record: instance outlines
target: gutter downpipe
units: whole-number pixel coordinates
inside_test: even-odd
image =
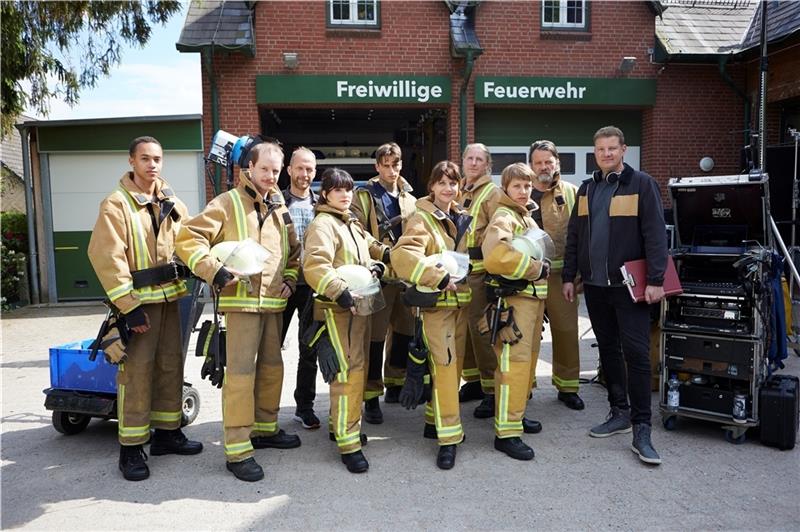
[[[220,129],[219,124],[218,94],[216,81],[213,69],[213,58],[214,46],[212,42],[210,46],[205,48],[202,55],[205,68],[209,79],[211,99],[212,136]],[[213,182],[215,196],[221,194],[221,171],[219,165],[214,165],[214,184]]]
[[[28,282],[30,290],[31,304],[40,304],[38,272],[38,251],[35,233],[35,208],[33,199],[31,167],[28,138],[29,140],[29,128],[21,124],[16,126],[20,133],[22,146],[23,166],[23,173],[25,189],[26,215],[28,243],[29,244],[28,259],[29,278]]]
[[[474,57],[473,50],[466,50],[465,66],[462,85],[460,91],[460,142],[461,154],[465,150],[467,143],[467,96],[469,84],[474,65]]]
[[[726,67],[730,59],[730,55],[720,56],[718,62],[720,75],[725,83],[731,87],[735,93],[743,99],[744,103],[744,145],[748,145],[750,138],[751,100],[744,91],[738,87],[728,73]]]

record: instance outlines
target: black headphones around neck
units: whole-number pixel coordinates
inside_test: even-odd
[[[610,172],[605,176],[605,180],[610,184],[614,184],[619,181],[621,172]],[[593,179],[595,183],[601,182],[604,178],[601,170],[596,170],[593,174]]]

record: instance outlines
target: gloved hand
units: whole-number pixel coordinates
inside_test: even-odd
[[[551,268],[551,261],[545,257],[541,262],[542,262],[540,273],[538,277],[534,281],[545,279],[549,276]]]
[[[384,264],[380,262],[374,262],[369,269],[373,276],[378,279],[382,279],[386,268]]]
[[[498,337],[503,343],[507,343],[513,345],[519,342],[523,335],[516,324],[513,315],[513,307],[509,307],[501,310],[500,319],[500,324],[498,332]]]
[[[336,377],[341,370],[338,358],[335,350],[331,342],[327,332],[322,332],[314,346],[317,357],[318,366],[325,383],[331,383]]]
[[[495,303],[489,303],[484,309],[483,313],[477,324],[478,331],[481,335],[485,335],[491,332],[491,328],[494,312],[496,307]]]
[[[413,359],[409,358],[406,369],[406,377],[405,382],[399,394],[399,401],[401,405],[407,409],[414,409],[419,405],[424,393],[424,378],[427,364],[423,361],[422,363],[416,363]]]
[[[345,289],[336,300],[336,303],[341,307],[347,309],[354,307],[355,303],[351,294],[348,289]]]
[[[112,316],[109,319],[106,332],[100,342],[99,348],[103,350],[106,360],[112,364],[118,364],[125,361],[127,355],[125,351],[130,333],[127,330],[127,325],[123,319]]]

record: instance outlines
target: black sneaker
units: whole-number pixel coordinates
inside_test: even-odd
[[[366,446],[368,442],[368,438],[366,434],[362,433],[360,435],[360,442],[362,446]],[[329,432],[329,440],[335,442],[336,440],[335,435],[333,432]]]
[[[522,422],[523,428],[524,433],[531,434],[539,434],[542,430],[542,425],[540,421],[532,420],[527,418],[523,418]]]
[[[481,419],[490,418],[495,415],[495,394],[485,394],[480,404],[475,408],[474,413],[474,417]]]
[[[562,402],[569,408],[575,410],[582,410],[586,407],[583,401],[576,392],[558,392],[557,396],[558,400]]]
[[[156,456],[169,454],[188,455],[193,455],[202,452],[203,448],[203,443],[189,440],[182,432],[181,429],[168,430],[156,429],[150,445],[150,454]]]
[[[503,438],[495,437],[494,444],[495,449],[503,452],[510,457],[518,460],[527,461],[534,458],[534,450],[522,441],[520,437]]]
[[[460,403],[483,399],[484,395],[480,381],[471,381],[473,382],[468,382],[461,386],[459,393],[459,401]]]
[[[236,478],[243,481],[254,482],[264,478],[264,474],[263,470],[253,457],[251,457],[239,462],[226,462],[226,468],[233,473]]]
[[[438,436],[436,427],[434,424],[426,423],[425,424],[423,433],[423,437],[427,439],[438,439]]]
[[[361,473],[367,471],[369,467],[369,464],[362,452],[360,450],[350,453],[341,455],[341,460],[346,466],[349,472],[354,473]]]
[[[440,469],[447,470],[454,468],[456,457],[456,444],[451,445],[444,445],[440,446],[437,457],[437,465]]]
[[[610,411],[605,422],[592,428],[589,433],[590,437],[601,438],[608,437],[613,435],[631,432],[631,423],[629,410],[624,410],[617,407],[611,407]]]
[[[259,436],[251,437],[251,443],[255,449],[271,448],[286,449],[301,447],[301,441],[298,435],[285,433],[283,429],[280,429],[276,434],[269,436]]]
[[[142,445],[125,446],[121,444],[120,449],[119,468],[126,480],[133,481],[140,481],[149,478],[149,469],[146,463],[147,455],[143,449]]]
[[[374,397],[364,402],[364,409],[363,420],[368,423],[373,424],[383,424],[383,415],[380,406],[379,397]]]
[[[651,438],[651,426],[647,424],[637,424],[633,426],[633,439],[631,448],[633,452],[637,454],[640,460],[648,464],[654,465],[658,465],[662,462],[660,457],[652,445]]]
[[[384,403],[388,404],[392,404],[399,403],[399,399],[400,391],[402,390],[402,386],[387,386],[385,392],[384,399]]]
[[[293,419],[298,422],[302,424],[303,428],[307,429],[312,430],[320,428],[320,421],[312,409],[308,409],[296,411]]]

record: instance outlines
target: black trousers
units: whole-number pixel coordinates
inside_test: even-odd
[[[312,324],[313,316],[312,312],[302,313],[304,308],[312,298],[313,292],[307,284],[297,285],[294,295],[288,298],[286,307],[283,313],[283,326],[281,338],[281,344],[285,340],[288,328],[295,310],[297,310],[300,321],[298,325],[298,337],[299,353],[297,374],[294,395],[298,411],[312,409],[314,403],[317,368],[316,359],[313,351],[305,348],[300,340],[307,328]]]
[[[605,376],[609,402],[612,407],[628,409],[630,399],[631,421],[635,424],[651,424],[651,371],[649,351],[650,307],[647,303],[634,303],[626,287],[603,287],[584,285],[586,303],[593,330],[597,339],[601,364]]]

